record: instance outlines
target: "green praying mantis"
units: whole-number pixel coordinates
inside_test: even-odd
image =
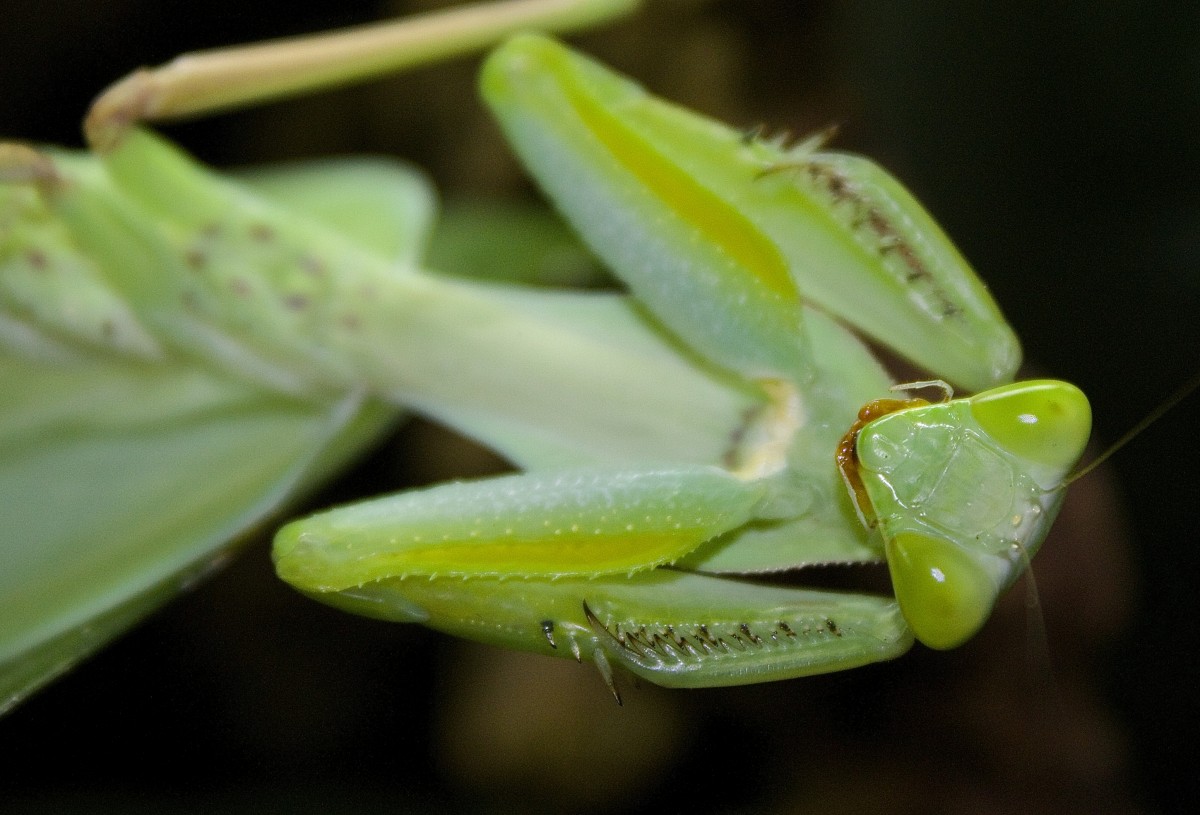
[[[191,112],[188,86],[211,108],[333,81],[394,66],[498,40],[525,27],[572,28],[629,10],[630,3],[523,0],[427,19],[344,67],[341,47],[302,46],[273,61],[266,50],[240,83],[212,79],[198,62],[129,78],[98,102],[87,124],[93,155],[6,144],[0,158],[0,364],[13,396],[0,409],[0,495],[29,545],[5,552],[8,577],[0,578],[0,707],[22,697],[220,559],[224,545],[371,443],[406,408],[431,416],[498,450],[524,472],[375,499],[289,523],[274,538],[277,573],[306,595],[354,613],[426,626],[495,645],[592,661],[613,689],[613,664],[660,685],[693,687],[750,683],[839,670],[900,656],[916,640],[949,649],[972,637],[1044,539],[1090,431],[1089,404],[1073,385],[1049,380],[1011,384],[1021,356],[1016,338],[982,284],[932,219],[892,177],[864,158],[825,151],[820,135],[793,145],[740,132],[654,98],[633,82],[541,35],[517,34],[490,53],[479,85],[513,150],[584,242],[624,283],[629,293],[583,293],[461,280],[422,266],[434,205],[420,174],[392,164],[335,163],[226,179],[131,122]],[[789,587],[765,579],[810,565],[887,561],[895,596]],[[894,385],[861,336],[976,395],[930,403],[891,395]]]

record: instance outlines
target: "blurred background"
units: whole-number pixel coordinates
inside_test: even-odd
[[[685,692],[625,684],[625,706],[617,708],[590,667],[468,645],[421,629],[354,618],[303,600],[273,578],[266,539],[247,545],[229,566],[0,721],[0,811],[33,812],[571,812],[1191,812],[1200,799],[1194,761],[1200,637],[1196,399],[1156,424],[1102,470],[1074,486],[1057,531],[1035,562],[1046,637],[1027,618],[1018,586],[980,637],[953,653],[914,652],[892,664],[750,688]],[[645,13],[574,42],[668,98],[739,126],[803,134],[837,123],[836,147],[873,156],[912,187],[987,281],[1025,343],[1029,372],[1074,380],[1093,398],[1097,445],[1108,445],[1200,367],[1200,5],[1112,1],[1099,4],[649,0]],[[0,135],[75,145],[87,103],[104,85],[139,65],[161,63],[179,52],[360,22],[448,3],[164,0],[7,0],[0,15]],[[448,200],[537,199],[473,94],[474,58],[353,89],[166,129],[205,161],[222,166],[354,152],[398,154],[426,168]],[[342,481],[311,500],[312,507],[431,481],[497,471],[504,464],[436,426],[416,420]]]

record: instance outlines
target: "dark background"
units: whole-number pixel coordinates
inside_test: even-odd
[[[303,600],[273,580],[265,541],[248,547],[234,564],[0,721],[0,809],[6,812],[399,811],[677,811],[686,801],[711,810],[852,812],[1193,811],[1198,798],[1195,764],[1198,606],[1196,401],[1191,400],[1144,434],[1103,472],[1082,482],[1036,564],[1048,637],[1043,650],[1014,597],[979,639],[952,654],[918,650],[898,662],[839,675],[724,691],[673,692],[627,687],[625,708],[615,707],[590,668],[465,645],[422,630],[351,618]],[[647,13],[577,42],[663,95],[737,125],[765,124],[801,135],[836,121],[839,147],[869,154],[899,175],[931,209],[990,285],[1024,342],[1031,370],[1073,380],[1092,397],[1099,444],[1109,443],[1200,367],[1200,6],[1190,3],[779,2],[651,0]],[[426,4],[9,0],[0,14],[0,135],[77,145],[79,119],[100,87],[140,64],[157,64],[182,51],[363,21]],[[473,96],[474,58],[356,89],[168,129],[184,145],[218,166],[367,150],[402,155],[427,168],[447,195],[532,195]],[[498,464],[432,426],[416,423],[315,504],[491,469]]]

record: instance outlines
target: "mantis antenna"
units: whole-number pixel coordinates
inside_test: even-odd
[[[1157,406],[1100,454],[1086,465],[1066,478],[1062,484],[1064,488],[1085,476],[1109,459],[1113,455],[1191,395],[1200,385],[1200,372],[1197,373]]]

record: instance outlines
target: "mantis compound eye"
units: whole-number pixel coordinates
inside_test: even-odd
[[[973,636],[990,614],[998,594],[1012,583],[1043,541],[1063,498],[1066,476],[1083,451],[1090,431],[1090,406],[1076,386],[1060,381],[1038,380],[1002,386],[965,399],[899,409],[865,424],[857,434],[855,467],[883,540],[896,597],[915,636],[931,648],[953,648]]]
[[[997,593],[996,583],[977,559],[954,543],[918,532],[903,532],[886,541],[885,548],[894,590],[904,616],[918,639],[930,648],[947,649],[959,646],[976,633],[990,615]]]
[[[1073,466],[1082,453],[1090,432],[1091,420],[1090,406],[1082,391],[1069,383],[1052,380],[1031,380],[989,390],[970,399],[971,413],[980,427],[1000,445],[1014,455],[1047,466],[1061,469],[1064,473]]]

